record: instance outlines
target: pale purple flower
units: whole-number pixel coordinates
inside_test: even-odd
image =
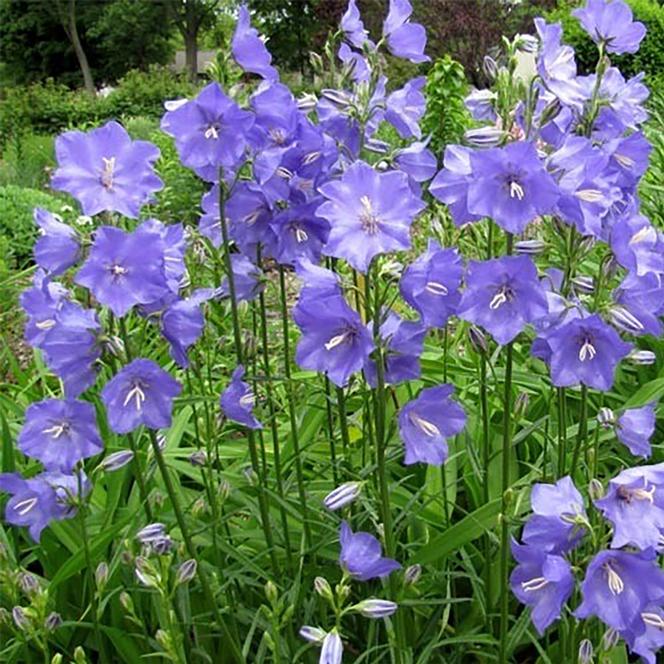
[[[423,91],[427,79],[422,76],[410,80],[401,88],[389,94],[385,101],[385,120],[392,124],[402,138],[413,138],[420,139],[421,133],[419,123],[426,110],[426,101]]]
[[[415,63],[427,62],[431,59],[423,53],[426,45],[426,31],[422,25],[410,22],[410,17],[412,13],[412,7],[409,0],[390,0],[388,14],[383,25],[383,35],[387,40],[388,48],[393,55],[410,60]]]
[[[245,373],[243,365],[238,365],[234,370],[229,384],[221,396],[220,401],[221,408],[226,417],[251,429],[261,429],[262,425],[253,414],[256,398],[251,386],[242,379]]]
[[[622,0],[588,0],[583,8],[576,9],[571,13],[580,21],[583,28],[597,44],[604,44],[607,52],[616,54],[637,53],[641,41],[647,32],[643,23],[633,20],[633,13],[628,4]]]
[[[664,285],[660,274],[651,272],[640,276],[630,273],[626,276],[613,294],[614,299],[620,309],[626,311],[630,317],[634,319],[631,331],[634,334],[650,334],[659,337],[662,333],[662,324],[660,319],[664,312]]]
[[[139,358],[122,368],[104,387],[101,394],[102,401],[106,409],[110,428],[116,433],[122,434],[131,432],[141,425],[154,429],[168,428],[171,424],[173,399],[180,394],[182,388],[180,384],[151,360]]]
[[[430,180],[436,173],[438,166],[437,160],[433,153],[427,147],[429,141],[415,141],[409,146],[398,151],[394,158],[394,162],[398,168],[407,174],[416,182],[421,183]]]
[[[320,205],[320,198],[297,205],[292,205],[272,218],[270,227],[276,239],[272,252],[276,260],[281,264],[294,264],[299,258],[307,258],[316,264],[320,259],[322,250],[329,236],[330,226],[327,220],[318,215],[317,210]]]
[[[131,218],[137,218],[142,205],[151,201],[154,193],[163,188],[163,181],[155,174],[154,165],[160,154],[158,147],[146,141],[133,141],[125,129],[118,122],[112,121],[87,133],[76,130],[66,132],[56,138],[55,148],[58,165],[51,179],[51,186],[55,189],[69,193],[80,202],[84,214],[92,216],[104,211],[117,212]]]
[[[249,301],[253,300],[264,290],[263,276],[262,271],[248,258],[243,254],[231,254],[231,268],[233,272],[233,280],[236,302]],[[220,295],[230,298],[230,289],[227,276],[221,284]]]
[[[67,289],[60,284],[51,280],[41,268],[35,272],[32,282],[32,286],[22,292],[19,299],[21,307],[27,316],[25,331],[25,339],[33,348],[40,348],[44,339],[49,330],[56,324],[55,315],[63,305],[69,295]]]
[[[328,510],[335,511],[353,502],[360,494],[362,486],[361,482],[351,481],[353,482],[346,482],[337,487],[331,492],[325,496],[323,503]]]
[[[618,440],[626,446],[633,455],[647,458],[651,456],[652,452],[650,442],[653,433],[654,435],[656,419],[655,413],[656,403],[651,403],[642,407],[625,410],[619,417],[616,423],[615,431]]]
[[[392,615],[398,610],[398,603],[389,600],[377,599],[368,599],[362,601],[354,606],[353,608],[364,616],[371,619],[380,619],[388,617]]]
[[[651,273],[659,274],[664,273],[664,234],[653,226],[646,218],[640,215],[628,215],[619,220],[612,226],[610,234],[610,245],[618,263],[639,277]]]
[[[40,230],[40,235],[33,248],[35,263],[52,275],[61,274],[76,263],[80,254],[80,245],[76,231],[66,224],[62,222],[61,218],[42,208],[36,207],[33,214],[34,219]]]
[[[361,19],[360,13],[355,0],[349,0],[347,8],[340,22],[340,27],[343,32],[346,39],[355,47],[361,49],[366,41],[372,47],[372,43],[368,38],[368,33]]]
[[[343,656],[343,643],[336,629],[334,629],[326,635],[323,640],[319,661],[319,664],[341,664]]]
[[[231,47],[233,57],[244,71],[258,74],[264,79],[271,81],[278,80],[278,74],[275,68],[271,66],[272,58],[257,30],[251,27],[249,10],[246,5],[242,5],[239,10],[238,20],[232,40]]]
[[[422,390],[418,397],[409,402],[402,407],[398,415],[399,433],[405,447],[405,456],[404,463],[408,465],[419,462],[440,466],[445,462],[448,456],[447,439],[458,434],[465,428],[466,416],[462,407],[451,398],[455,388],[451,385],[444,384]]]
[[[659,604],[652,604],[644,608],[640,615],[641,623],[637,622],[636,630],[626,630],[620,633],[620,636],[625,639],[631,652],[642,657],[647,664],[656,664],[658,658],[657,653],[664,644],[664,609]]]
[[[365,581],[376,578],[384,578],[394,571],[401,568],[400,564],[392,559],[383,557],[380,542],[367,532],[359,532],[353,533],[347,522],[343,521],[340,528],[340,539],[341,549],[339,563],[344,570],[355,580]]]

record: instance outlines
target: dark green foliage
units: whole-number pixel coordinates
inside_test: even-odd
[[[424,135],[431,135],[431,149],[439,155],[448,143],[459,141],[465,129],[469,126],[470,118],[464,104],[464,99],[468,91],[468,84],[464,74],[463,67],[449,56],[445,56],[436,60],[427,75],[427,82],[425,88],[425,94],[427,101],[426,113],[422,125]]]
[[[612,64],[620,68],[626,78],[643,71],[649,79],[661,73],[664,69],[664,7],[655,0],[627,0],[633,11],[635,19],[644,23],[647,29],[647,33],[637,53],[633,55],[610,56]],[[576,0],[560,0],[558,7],[546,15],[549,22],[561,22],[564,30],[564,40],[576,49],[576,60],[580,73],[590,73],[594,70],[597,59],[597,48],[590,38],[582,29],[579,22],[571,13],[574,8],[584,4]]]

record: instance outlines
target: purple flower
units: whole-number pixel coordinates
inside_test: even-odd
[[[343,642],[336,629],[334,629],[326,634],[323,639],[319,661],[319,664],[341,664],[343,657]]]
[[[52,282],[42,269],[38,269],[33,278],[33,285],[20,294],[20,304],[27,316],[25,331],[25,339],[34,348],[40,348],[47,332],[55,325],[55,314],[62,306],[69,294],[66,288],[56,282]]]
[[[481,219],[482,215],[471,213],[468,208],[468,191],[473,178],[473,172],[471,164],[471,156],[474,152],[469,148],[457,145],[448,145],[445,149],[443,165],[443,169],[438,173],[431,183],[429,189],[430,193],[439,200],[447,204],[454,223],[458,226]]]
[[[232,39],[231,48],[233,57],[244,71],[258,74],[264,79],[271,81],[278,80],[278,74],[275,68],[271,66],[272,58],[263,41],[256,30],[250,26],[250,16],[246,5],[242,5],[239,10],[239,14],[235,32]]]
[[[642,73],[626,81],[618,68],[614,67],[609,67],[602,78],[598,96],[602,102],[602,106],[595,124],[595,130],[604,126],[615,136],[615,127],[621,136],[626,129],[635,129],[648,119],[648,113],[643,106],[649,95],[649,88],[642,82],[644,77]],[[591,75],[588,79],[588,90],[594,90],[597,75]]]
[[[372,42],[368,38],[368,33],[361,19],[359,10],[356,4],[356,0],[349,0],[348,6],[341,20],[340,27],[343,32],[345,37],[351,44],[357,48],[361,48],[366,41],[372,46]]]
[[[38,543],[42,531],[51,521],[71,518],[76,514],[71,498],[78,495],[79,479],[76,475],[66,475],[56,472],[45,472],[26,480],[17,473],[0,473],[0,490],[12,495],[5,508],[5,520],[12,525],[27,526],[31,537]],[[86,477],[81,475],[80,483],[84,493],[88,493],[91,487]]]
[[[422,390],[418,397],[409,402],[401,408],[398,418],[400,436],[405,446],[405,458],[404,463],[408,465],[419,462],[440,466],[445,462],[448,456],[447,439],[460,433],[465,426],[466,416],[461,406],[451,399],[454,389],[452,385],[444,384]]]
[[[42,234],[37,240],[33,248],[35,263],[52,275],[57,275],[62,273],[77,262],[80,252],[80,246],[76,231],[65,223],[57,216],[42,208],[36,207],[34,211],[34,219]]]
[[[185,256],[187,248],[187,240],[183,223],[165,224],[156,219],[147,219],[136,229],[142,232],[152,232],[158,235],[163,242],[163,269],[169,291],[177,295],[183,280],[186,276]]]
[[[612,548],[619,548],[630,545],[644,550],[650,547],[658,550],[662,545],[662,531],[664,527],[664,501],[660,493],[663,485],[654,483],[647,472],[640,472],[641,468],[632,468],[627,471],[622,472],[610,481],[607,495],[594,503],[613,527]]]
[[[196,343],[202,334],[205,326],[205,319],[200,307],[215,294],[212,289],[198,289],[189,298],[176,301],[165,310],[161,317],[161,332],[169,343],[171,356],[178,365],[184,368],[189,366],[187,351],[189,347]]]
[[[638,276],[630,272],[614,292],[613,296],[616,303],[637,321],[636,329],[631,329],[632,334],[650,334],[658,337],[662,332],[662,326],[660,318],[664,313],[664,285],[661,279],[661,275],[657,273],[647,273],[642,276]]]
[[[458,290],[463,274],[463,263],[456,249],[442,249],[436,240],[429,239],[427,251],[410,264],[405,270],[400,281],[400,292],[405,301],[419,313],[424,324],[430,327],[444,327],[450,317],[456,313],[461,297]]]
[[[552,485],[540,483],[534,485],[531,494],[531,506],[533,511],[524,528],[522,538],[525,543],[552,553],[563,554],[573,549],[579,544],[585,533],[584,524],[588,524],[582,496],[574,485],[570,477],[565,476]]]
[[[87,259],[76,275],[75,280],[77,284],[87,287],[101,304],[109,307],[116,316],[123,316],[134,306],[140,304],[148,304],[163,297],[169,291],[164,268],[164,245],[158,235],[142,225],[131,233],[109,226],[102,226],[96,231],[95,239]]]
[[[639,408],[628,409],[623,412],[618,419],[616,425],[616,435],[619,441],[627,447],[633,455],[646,458],[650,457],[652,453],[650,440],[655,430],[655,421],[656,423],[655,410],[656,404],[652,403]]]
[[[664,235],[659,231],[644,217],[640,215],[628,215],[616,222],[612,227],[610,233],[610,246],[618,262],[629,271],[639,276],[654,273],[659,274],[664,273]]]
[[[394,159],[396,166],[416,182],[421,183],[430,180],[436,173],[438,166],[437,160],[433,153],[427,148],[428,141],[418,141],[405,148],[398,151]]]
[[[348,44],[342,43],[339,47],[337,55],[342,62],[349,67],[352,67],[352,79],[356,82],[364,82],[369,80],[371,73],[369,66],[366,60],[361,54],[354,52]]]
[[[341,549],[339,561],[342,568],[354,579],[364,581],[376,578],[384,578],[394,571],[401,568],[400,564],[393,559],[382,557],[381,545],[377,539],[368,533],[364,532],[353,533],[347,522],[343,521],[340,528],[340,539]]]
[[[383,354],[384,366],[384,379],[386,383],[395,385],[408,380],[417,379],[420,375],[420,365],[419,358],[422,353],[426,327],[419,321],[406,321],[393,311],[389,311],[384,321],[380,326],[380,335],[384,348]],[[377,369],[375,360],[369,360],[365,366],[366,379],[373,388],[377,385]]]
[[[270,226],[276,239],[276,245],[272,252],[276,260],[281,264],[293,264],[298,258],[307,258],[316,264],[320,259],[322,249],[328,239],[330,228],[328,221],[317,214],[317,209],[321,203],[318,198],[310,202],[291,206],[273,217]]]
[[[319,266],[306,259],[300,259],[296,264],[296,271],[297,275],[302,282],[302,288],[300,292],[298,303],[302,303],[307,301],[316,303],[320,306],[324,306],[328,298],[335,300],[343,296],[343,292],[340,283],[340,278],[335,272]]]
[[[630,351],[631,345],[622,341],[616,331],[605,323],[595,314],[585,318],[577,318],[559,326],[546,336],[551,352],[550,364],[552,383],[559,388],[582,384],[601,391],[608,391],[613,384],[615,370],[618,364]]]
[[[26,411],[26,421],[18,437],[17,446],[26,456],[37,459],[50,471],[71,472],[79,461],[99,454],[103,449],[103,444],[98,431],[94,406],[86,401],[47,399],[30,405]]]
[[[527,324],[536,322],[548,314],[547,301],[537,275],[536,267],[530,258],[526,256],[506,257],[481,262],[473,261],[469,263],[466,279],[467,286],[462,296],[457,312],[460,318],[481,326],[491,333],[500,344],[504,345],[510,342],[524,329]]]
[[[511,546],[512,554],[518,563],[510,577],[511,590],[520,602],[532,608],[531,618],[540,636],[544,633],[548,626],[560,617],[563,605],[567,602],[574,588],[574,577],[569,563],[562,557],[548,552],[537,546],[519,544],[513,540]]]
[[[511,143],[504,147],[472,152],[470,158],[473,176],[467,189],[468,210],[473,214],[490,217],[507,232],[519,234],[538,216],[552,212],[560,193],[554,181],[546,171],[538,156],[535,146],[531,142],[520,141]]]
[[[656,604],[649,605],[641,612],[640,616],[642,623],[637,623],[636,634],[629,630],[624,631],[620,633],[627,643],[632,653],[640,655],[647,664],[656,664],[657,660],[657,652],[664,644],[664,609]]]
[[[240,164],[244,155],[248,132],[253,124],[252,114],[240,109],[232,100],[225,95],[217,83],[210,83],[192,100],[165,114],[160,125],[165,132],[174,137],[180,158],[184,165],[192,169],[204,180],[214,182],[218,180],[220,168],[233,170]]]
[[[150,201],[154,192],[162,189],[163,183],[153,170],[160,153],[157,147],[147,141],[132,141],[126,130],[118,122],[112,121],[87,133],[78,130],[66,132],[56,138],[55,148],[58,165],[51,180],[51,185],[54,189],[67,192],[76,198],[81,204],[84,214],[92,216],[104,211],[114,211],[131,218],[137,218],[142,205]]]
[[[254,300],[264,288],[262,280],[262,272],[252,261],[242,254],[231,254],[231,265],[234,279],[233,281],[235,296],[237,302]],[[220,291],[221,295],[226,296],[230,296],[230,292],[227,278],[224,278]]]
[[[106,409],[110,428],[116,433],[123,434],[131,432],[142,424],[151,429],[169,428],[172,418],[172,401],[182,390],[180,384],[151,360],[140,358],[133,361],[120,370],[104,387],[101,394],[102,400]]]
[[[371,335],[357,312],[350,308],[341,295],[329,296],[323,301],[310,295],[300,298],[293,312],[293,319],[303,334],[297,345],[295,357],[297,363],[301,368],[325,373],[334,384],[341,387],[346,385],[352,375],[362,369],[374,347]]]
[[[641,41],[647,32],[643,23],[633,21],[632,9],[622,0],[587,0],[586,7],[574,10],[572,14],[580,21],[583,28],[596,43],[605,45],[607,52],[616,54],[631,53],[637,53]]]
[[[324,254],[346,259],[357,270],[366,274],[373,258],[379,254],[402,249],[407,249],[410,245],[409,229],[413,220],[425,206],[422,200],[414,195],[409,185],[408,177],[403,173],[393,171],[380,173],[363,161],[358,161],[348,168],[340,180],[327,183],[319,189],[327,201],[318,208],[317,214],[329,221],[331,228]]]
[[[607,141],[601,148],[610,157],[610,173],[614,176],[616,185],[622,187],[625,192],[635,188],[648,167],[650,154],[652,147],[648,140],[640,130],[625,136],[620,136],[612,140]]]
[[[587,618],[594,615],[610,627],[620,632],[628,630],[636,636],[643,633],[646,629],[640,614],[652,603],[660,605],[664,599],[664,573],[653,560],[655,553],[651,551],[636,553],[612,550],[604,550],[597,554],[588,566],[585,578],[581,587],[583,601],[573,614],[578,618]]]
[[[407,82],[404,87],[395,91],[388,95],[385,101],[385,120],[392,124],[402,138],[421,138],[421,132],[419,123],[426,109],[426,101],[422,91],[426,83],[426,77],[417,77]]]
[[[221,408],[226,417],[251,429],[261,429],[262,425],[253,414],[253,409],[255,405],[255,395],[250,385],[242,380],[245,373],[243,365],[238,365],[233,372],[231,380],[225,391],[221,395],[220,402]]]
[[[388,14],[383,25],[383,36],[387,38],[388,49],[395,56],[407,59],[415,63],[421,63],[431,60],[428,56],[424,55],[424,49],[426,45],[426,31],[422,25],[410,22],[410,17],[412,13],[412,7],[409,0],[390,0]]]

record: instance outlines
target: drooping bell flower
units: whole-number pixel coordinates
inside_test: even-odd
[[[89,289],[101,305],[108,306],[116,316],[124,316],[134,305],[147,304],[159,299],[169,292],[164,265],[164,244],[161,238],[147,227],[142,226],[130,233],[116,227],[102,226],[96,231],[94,242],[87,259],[75,276],[76,283]]]
[[[608,626],[620,632],[628,630],[635,636],[645,633],[645,627],[641,615],[651,604],[661,605],[664,600],[664,573],[656,563],[654,550],[635,553],[616,550],[605,550],[599,552],[589,564],[581,589],[583,601],[573,614],[580,619],[596,616]]]
[[[101,395],[106,410],[110,428],[116,433],[123,434],[131,432],[142,424],[151,429],[167,428],[171,425],[173,399],[180,394],[182,388],[180,384],[150,359],[139,358],[126,365],[104,386]]]
[[[41,234],[33,248],[35,263],[52,275],[61,274],[76,263],[80,254],[80,245],[76,231],[61,220],[58,216],[38,206],[33,213],[34,219],[40,230]]]
[[[631,326],[629,330],[633,335],[650,334],[654,336],[660,336],[663,330],[660,318],[664,313],[664,284],[659,273],[649,273],[639,276],[633,273],[628,273],[619,286],[613,293],[614,300],[619,307],[624,310],[637,322]]]
[[[457,313],[459,317],[482,327],[491,333],[500,344],[505,345],[511,341],[529,324],[533,324],[548,314],[548,305],[533,262],[528,256],[508,256],[486,261],[470,261],[466,277],[467,286],[461,298]]]
[[[571,595],[574,588],[574,579],[569,562],[561,556],[553,554],[538,546],[519,544],[513,540],[511,546],[512,554],[518,564],[510,576],[510,584],[512,591],[519,601],[532,609],[531,618],[540,636],[556,620],[560,618],[563,607]]]
[[[387,40],[388,49],[394,56],[403,58],[415,63],[427,62],[431,59],[423,53],[426,45],[426,31],[422,25],[410,22],[412,7],[409,0],[390,0],[388,14],[383,25],[383,35]]]
[[[236,302],[249,301],[254,300],[264,288],[263,278],[263,274],[259,267],[243,254],[231,254],[231,266],[233,273],[233,282]],[[220,295],[230,298],[230,289],[227,276],[225,277],[220,288]]]
[[[641,276],[651,273],[659,274],[664,273],[664,235],[658,230],[644,217],[640,215],[627,215],[612,225],[610,233],[610,246],[618,262],[632,273]]]
[[[347,8],[340,22],[340,27],[346,39],[356,48],[361,49],[366,41],[370,45],[374,45],[368,38],[368,33],[361,19],[360,13],[355,0],[349,0]]]
[[[385,101],[385,120],[394,126],[401,137],[406,139],[413,138],[420,139],[422,134],[419,123],[426,110],[426,100],[422,91],[426,83],[426,77],[417,77],[407,82],[403,87],[389,94]]]
[[[250,429],[261,429],[263,425],[254,415],[253,412],[256,400],[255,395],[250,385],[242,380],[245,373],[243,365],[238,365],[233,372],[230,383],[222,394],[220,399],[220,403],[222,411],[228,418],[245,426]]]
[[[400,564],[392,559],[383,557],[380,542],[367,532],[359,532],[353,533],[347,522],[343,521],[340,528],[340,538],[341,550],[338,564],[353,578],[360,581],[365,581],[376,578],[384,578],[394,571],[401,568]]]
[[[125,129],[118,122],[112,121],[87,133],[76,130],[65,132],[56,138],[55,144],[56,158],[58,165],[51,179],[51,185],[54,189],[66,192],[77,198],[85,215],[92,216],[104,211],[116,212],[131,218],[138,218],[141,206],[152,200],[153,194],[163,188],[163,183],[154,170],[154,165],[160,154],[159,149],[151,143],[144,141],[133,141]]]
[[[650,440],[655,430],[656,417],[655,414],[656,403],[651,403],[639,408],[627,409],[618,417],[615,428],[616,435],[619,441],[625,445],[633,455],[647,458],[651,456],[652,452]]]
[[[99,434],[94,406],[88,402],[72,400],[47,399],[31,404],[26,411],[26,421],[19,434],[17,446],[26,456],[39,460],[48,471],[59,471],[69,474],[80,461],[98,454],[103,450],[103,444]]]
[[[55,324],[55,314],[62,306],[69,294],[66,288],[57,282],[53,282],[43,269],[37,269],[33,277],[31,286],[22,292],[19,299],[21,307],[26,314],[25,339],[33,348],[40,348],[46,334]]]
[[[403,173],[395,171],[380,173],[363,161],[357,161],[345,171],[340,180],[330,182],[320,187],[320,192],[328,200],[318,208],[317,214],[330,222],[330,234],[323,253],[347,260],[353,267],[363,273],[367,272],[371,262],[376,255],[409,248],[410,244],[409,229],[413,220],[424,208],[424,202],[413,194],[407,176]]]
[[[641,612],[640,617],[643,624],[637,623],[637,628],[634,632],[627,630],[620,632],[620,636],[625,640],[629,647],[631,653],[638,655],[648,664],[656,664],[658,651],[664,646],[664,609],[659,605],[653,604],[648,606]]]
[[[239,10],[238,19],[231,43],[231,49],[233,57],[238,64],[244,71],[256,74],[269,81],[278,80],[279,76],[275,68],[271,66],[272,58],[257,30],[251,27],[249,10],[246,5],[242,5]]]
[[[598,45],[603,44],[607,52],[615,54],[636,53],[646,32],[644,24],[638,21],[633,21],[633,14],[629,5],[622,0],[587,0],[586,5],[581,8],[573,10],[572,14],[579,20],[584,30]]]
[[[430,239],[426,251],[406,267],[400,281],[400,292],[405,301],[419,313],[424,324],[430,327],[444,327],[451,316],[455,315],[461,298],[459,288],[463,274],[463,262],[456,249],[442,249],[437,241]]]
[[[630,353],[631,345],[623,341],[615,330],[607,325],[597,314],[584,318],[576,318],[557,327],[547,336],[547,342],[551,351],[550,364],[552,383],[559,388],[582,384],[597,390],[608,391],[613,385],[615,371],[620,361]]]
[[[405,447],[405,456],[404,463],[408,465],[419,462],[440,466],[445,462],[448,456],[447,439],[460,433],[465,426],[466,416],[462,407],[451,398],[455,388],[451,385],[444,384],[422,390],[418,397],[409,402],[402,407],[398,415],[399,433]]]

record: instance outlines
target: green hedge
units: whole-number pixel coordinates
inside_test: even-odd
[[[635,19],[644,23],[647,29],[647,33],[637,53],[632,55],[610,56],[612,63],[619,67],[626,78],[644,71],[649,81],[664,72],[664,7],[655,0],[626,0],[632,9]],[[558,7],[546,15],[549,22],[562,22],[565,41],[576,49],[576,59],[580,73],[590,73],[594,70],[597,59],[597,48],[590,38],[583,30],[578,20],[571,14],[571,10],[585,3],[575,0],[560,0]]]

